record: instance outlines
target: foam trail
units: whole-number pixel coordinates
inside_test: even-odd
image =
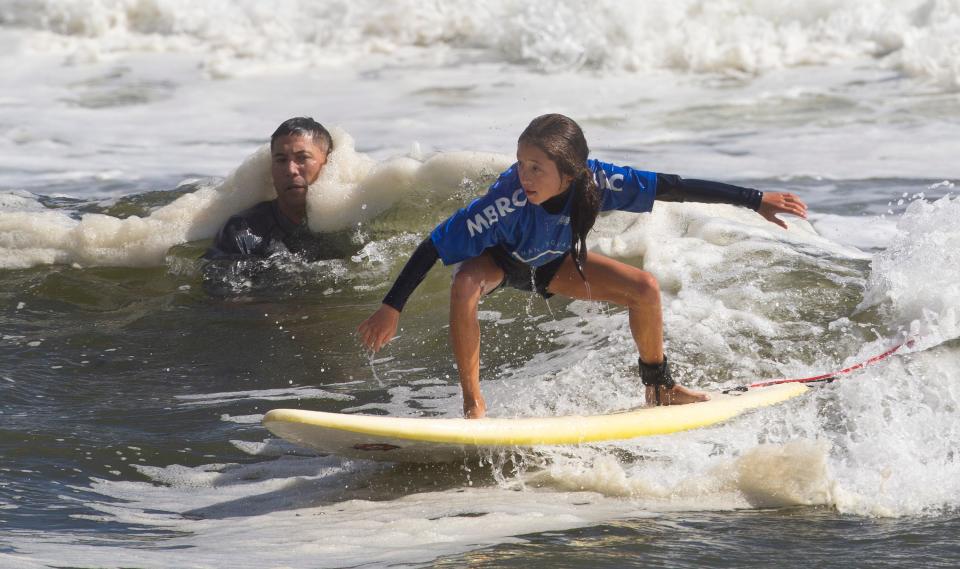
[[[831,482],[827,467],[828,447],[824,444],[804,439],[797,439],[780,444],[761,444],[747,447],[739,457],[722,457],[693,464],[682,456],[662,465],[631,464],[618,461],[613,454],[580,452],[574,458],[559,456],[544,470],[531,475],[527,482],[538,485],[546,485],[567,491],[594,491],[606,496],[628,498],[643,503],[646,508],[660,510],[773,508],[803,505],[828,505],[832,503]]]
[[[274,461],[243,465],[140,467],[136,469],[154,483],[93,480],[94,490],[117,499],[111,503],[89,504],[98,511],[85,519],[133,524],[156,532],[171,531],[161,548],[99,548],[96,539],[71,545],[71,562],[88,566],[131,566],[155,568],[175,566],[220,567],[225,559],[287,567],[330,567],[423,564],[442,556],[512,540],[512,536],[538,531],[561,530],[624,516],[646,516],[622,501],[606,500],[590,493],[574,494],[570,500],[543,500],[542,495],[497,488],[459,489],[454,492],[421,491],[385,499],[377,494],[379,467],[363,461],[344,462],[332,457],[294,459],[285,456]],[[61,540],[44,535],[18,545],[17,549],[51,564],[63,556]],[[276,545],[264,550],[264,542]]]

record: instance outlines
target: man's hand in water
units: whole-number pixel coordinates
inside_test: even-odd
[[[769,221],[778,225],[786,229],[787,225],[784,221],[776,217],[777,214],[782,213],[794,215],[804,219],[807,217],[807,206],[799,197],[794,194],[785,192],[764,192],[758,213]]]
[[[390,341],[396,334],[400,315],[399,311],[389,305],[383,304],[375,313],[359,325],[357,329],[362,343],[368,348],[374,352],[378,351]]]

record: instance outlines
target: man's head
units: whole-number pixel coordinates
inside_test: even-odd
[[[308,186],[316,181],[333,147],[331,135],[324,127],[309,117],[295,117],[283,122],[271,136],[272,177],[281,211],[294,222],[302,221],[306,208],[306,197]]]

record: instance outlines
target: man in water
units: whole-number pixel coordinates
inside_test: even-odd
[[[342,257],[348,254],[340,240],[310,232],[307,225],[307,193],[310,185],[317,180],[333,148],[332,136],[321,124],[308,117],[296,117],[284,121],[271,136],[271,175],[277,198],[262,202],[231,217],[217,235],[213,243],[203,257],[209,260],[240,259],[253,257],[264,258],[284,253],[301,255],[307,260]]]

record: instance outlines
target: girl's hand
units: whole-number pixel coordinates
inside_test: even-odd
[[[776,214],[783,213],[794,215],[804,219],[807,217],[807,206],[801,199],[794,194],[785,192],[764,192],[758,213],[769,221],[778,225],[786,229],[787,225],[784,221],[776,217]]]
[[[390,341],[396,334],[400,315],[399,311],[389,305],[383,304],[374,314],[360,324],[357,329],[362,343],[368,348],[374,352],[378,351]]]

